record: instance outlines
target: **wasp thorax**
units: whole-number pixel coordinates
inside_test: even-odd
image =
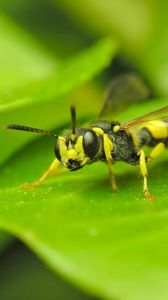
[[[72,170],[76,170],[81,168],[98,153],[99,147],[100,141],[99,143],[99,138],[97,134],[91,130],[83,130],[81,135],[77,136],[76,135],[76,139],[71,139],[71,135],[67,137],[58,137],[55,149],[55,154],[58,160],[62,162],[68,169]]]

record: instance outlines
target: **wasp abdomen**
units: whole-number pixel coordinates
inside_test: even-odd
[[[160,142],[166,143],[165,144],[165,146],[168,147],[167,145],[168,143],[168,121],[166,120],[155,120],[147,122],[146,122],[141,128],[139,132],[138,131],[138,135],[140,142],[140,146],[148,145],[149,146],[154,146]]]

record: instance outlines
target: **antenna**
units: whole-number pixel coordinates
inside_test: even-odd
[[[76,110],[75,106],[72,105],[70,109],[71,113],[71,122],[72,130],[72,134],[75,135],[76,121]]]
[[[46,130],[34,128],[22,125],[12,124],[8,124],[10,125],[5,126],[5,129],[8,129],[17,130],[31,132],[35,133],[39,133],[41,134],[53,136],[57,138],[58,137],[54,132]]]

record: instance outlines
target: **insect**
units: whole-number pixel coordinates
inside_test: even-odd
[[[72,127],[70,133],[63,136],[58,136],[55,132],[19,125],[7,125],[6,128],[44,134],[52,136],[56,139],[55,154],[56,158],[46,172],[35,182],[27,185],[26,187],[32,188],[37,186],[44,182],[47,177],[57,172],[57,166],[61,163],[71,171],[76,171],[84,167],[85,165],[100,161],[108,163],[111,184],[114,191],[117,191],[117,186],[114,174],[113,173],[113,162],[122,161],[132,165],[139,165],[143,180],[143,191],[146,198],[152,201],[153,197],[148,190],[147,177],[148,175],[146,166],[148,162],[161,154],[164,149],[168,148],[168,105],[160,109],[128,122],[121,124],[115,121],[97,121],[85,127],[77,128],[76,123],[76,111],[74,106],[71,106],[71,121]],[[146,156],[143,148],[145,145],[154,147],[149,156]],[[132,129],[139,125],[138,129],[133,132]]]

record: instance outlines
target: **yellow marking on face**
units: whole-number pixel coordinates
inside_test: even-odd
[[[61,141],[65,143],[66,141],[66,139],[64,137],[60,136],[58,137],[59,141]]]
[[[67,159],[73,159],[73,160],[78,158],[78,154],[76,150],[72,149],[69,150],[68,149],[66,155]]]
[[[140,128],[146,128],[151,133],[153,138],[159,139],[168,137],[168,128],[163,120],[155,120],[147,122]]]
[[[92,130],[99,135],[103,135],[104,133],[104,132],[101,128],[97,127],[93,127]]]
[[[70,141],[68,145],[68,150],[75,148],[74,147],[71,143]]]
[[[114,126],[113,130],[115,133],[119,131],[120,129],[120,125],[115,125],[117,126]]]
[[[83,165],[87,164],[88,160],[89,162],[89,157],[85,157],[81,164],[81,166],[85,166]]]
[[[78,155],[78,159],[79,161],[83,161],[84,157],[85,159],[85,154],[83,153],[79,153]]]
[[[83,136],[79,136],[75,145],[73,146],[70,141],[68,146],[66,146],[66,141],[64,138],[60,137],[57,139],[59,139],[60,147],[60,151],[61,159],[62,163],[66,166],[68,160],[70,159],[77,160],[80,162],[81,162],[81,166],[84,166],[89,161],[89,157],[85,157],[85,155],[83,147]]]
[[[79,136],[75,145],[75,150],[79,153],[83,153],[84,155],[83,142],[83,136]]]
[[[76,136],[77,135],[72,133],[70,137],[71,140],[74,141],[75,141],[76,137]]]
[[[61,137],[59,137],[58,139],[59,141],[60,149],[60,153],[61,159],[64,155],[65,157],[67,152],[67,147],[65,143],[65,139],[64,139]]]

